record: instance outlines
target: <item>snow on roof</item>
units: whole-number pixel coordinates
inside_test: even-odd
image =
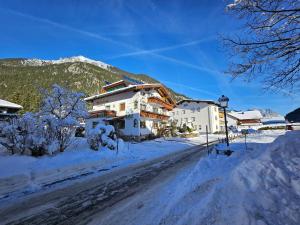
[[[267,122],[280,121],[285,122],[285,118],[282,116],[274,116],[272,117],[265,117],[260,120],[263,122]]]
[[[122,88],[116,89],[112,91],[105,92],[105,93],[94,95],[83,99],[86,101],[91,100],[93,100],[94,99],[103,97],[114,94],[128,90],[134,87],[135,86],[137,85],[129,85],[129,86]]]
[[[126,82],[124,80],[120,80],[118,81],[104,85],[102,88],[104,88],[112,86],[116,84],[117,84],[121,83],[119,84]]]
[[[251,110],[247,111],[243,111],[237,112],[234,111],[228,112],[228,114],[240,120],[251,119],[262,119],[263,117],[260,111],[256,110]]]
[[[131,84],[126,87],[121,88],[111,91],[106,92],[104,93],[91,96],[84,99],[85,101],[92,100],[98,98],[100,98],[114,94],[115,94],[126,91],[131,89],[135,89],[135,88],[143,86],[143,87],[147,88],[147,86],[151,87],[156,85],[163,86],[160,84],[145,84],[131,85]]]
[[[112,66],[103,62],[90,59],[83,56],[72,56],[74,57],[65,58],[61,58],[57,60],[50,60],[32,59],[27,59],[22,62],[26,65],[36,66],[40,66],[48,64],[58,64],[72,62],[84,62],[95,65],[107,70]]]
[[[8,101],[1,99],[0,100],[0,107],[9,108],[13,108],[20,109],[24,108],[22,106]]]
[[[181,101],[177,102],[177,105],[182,104],[184,102],[189,102],[204,103],[213,104],[219,106],[219,104],[212,100],[201,100],[197,99],[199,100],[195,99],[182,99],[184,100],[179,100]]]

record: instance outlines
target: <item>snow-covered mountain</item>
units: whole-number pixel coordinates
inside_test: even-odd
[[[50,60],[32,59],[26,59],[21,62],[25,65],[34,66],[40,66],[48,64],[58,64],[65,63],[82,62],[92,64],[96,66],[100,67],[109,71],[112,66],[103,62],[90,59],[86,57],[82,56],[72,56],[74,57],[62,58],[61,58],[57,60]]]
[[[35,111],[38,109],[41,95],[40,96],[39,88],[49,88],[51,85],[56,84],[66,87],[74,91],[84,92],[88,96],[98,94],[102,86],[104,86],[106,82],[114,82],[125,79],[131,79],[148,83],[159,83],[159,81],[145,74],[135,74],[121,69],[115,66],[104,63],[100,61],[94,60],[81,56],[72,57],[52,60],[34,59],[18,58],[0,59],[0,98],[17,103],[23,106],[25,111]],[[188,97],[177,93],[170,89],[168,89],[173,97],[177,102]]]

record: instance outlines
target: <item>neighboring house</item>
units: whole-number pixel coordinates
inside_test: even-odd
[[[94,127],[100,122],[105,122],[113,125],[120,134],[124,137],[144,137],[151,134],[157,134],[159,128],[166,124],[170,117],[169,112],[174,108],[175,103],[166,88],[160,84],[136,84],[121,80],[103,87],[100,94],[85,98],[86,101],[92,103],[92,109],[90,112],[90,117],[87,121],[87,129]]]
[[[253,129],[259,128],[262,124],[261,120],[262,120],[263,117],[260,111],[258,110],[249,110],[247,111],[238,111],[240,112],[232,111],[228,112],[228,117],[231,121],[229,122],[228,120],[228,126],[234,125],[236,122],[236,126],[239,128],[255,128]]]
[[[185,124],[191,128],[201,133],[205,133],[207,128],[209,133],[213,133],[221,131],[220,130],[219,109],[219,105],[213,101],[209,100],[199,100],[185,99],[187,100],[182,100],[178,102],[172,112],[172,119],[176,122],[178,127],[182,127]]]
[[[261,120],[262,124],[268,126],[276,126],[285,125],[286,123],[285,118],[282,116],[279,115],[277,116],[263,117]]]
[[[24,107],[21,107],[23,106],[4,100],[0,99],[0,121],[5,121],[9,119],[17,116],[17,112]]]
[[[230,113],[227,112],[226,115],[227,113],[227,124],[229,128],[234,128],[234,129],[238,127],[238,119],[230,114]]]

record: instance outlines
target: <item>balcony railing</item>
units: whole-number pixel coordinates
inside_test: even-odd
[[[169,119],[169,116],[153,112],[142,110],[141,109],[141,114],[140,112],[141,117],[149,118],[152,119],[167,120]]]
[[[95,118],[116,117],[116,112],[112,110],[99,110],[95,111],[90,111],[89,114],[89,118]]]
[[[261,120],[259,119],[245,119],[243,120],[238,120],[237,124],[239,125],[248,124],[260,124],[261,122]]]
[[[173,105],[168,103],[157,97],[149,97],[148,99],[148,103],[153,103],[158,104],[162,106],[166,109],[168,110],[172,110],[174,107]]]

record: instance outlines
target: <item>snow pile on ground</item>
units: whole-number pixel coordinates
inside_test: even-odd
[[[102,147],[100,151],[95,151],[91,150],[87,142],[86,138],[76,138],[75,142],[63,152],[56,155],[50,156],[46,155],[38,158],[22,155],[9,155],[3,151],[0,154],[0,199],[16,195],[23,193],[35,191],[54,184],[76,179],[80,177],[114,169],[149,160],[187,149],[189,147],[205,143],[206,138],[204,135],[194,138],[184,139],[180,138],[158,139],[150,141],[146,141],[141,143],[130,143],[119,140],[117,144],[118,150],[113,151]],[[209,140],[217,140],[222,135],[210,135]]]
[[[90,59],[83,56],[74,56],[72,57],[67,58],[63,58],[56,60],[50,60],[32,59],[27,59],[23,61],[24,66],[25,65],[36,66],[40,66],[50,64],[59,64],[66,63],[79,62],[83,62],[87,63],[92,64],[99,67],[103,69],[109,70],[111,67],[110,65],[103,62]]]
[[[274,224],[299,224],[300,216],[300,132],[294,131],[278,137],[273,143],[267,144],[262,143],[267,141],[262,134],[260,139],[252,139],[253,143],[248,144],[248,150],[245,149],[245,145],[240,138],[238,142],[232,144],[231,148],[235,151],[232,156],[228,157],[219,155],[212,155],[200,161],[196,167],[185,180],[180,183],[172,194],[172,196],[168,196],[170,201],[161,213],[159,224],[227,224],[234,225],[255,224],[259,225]]]

